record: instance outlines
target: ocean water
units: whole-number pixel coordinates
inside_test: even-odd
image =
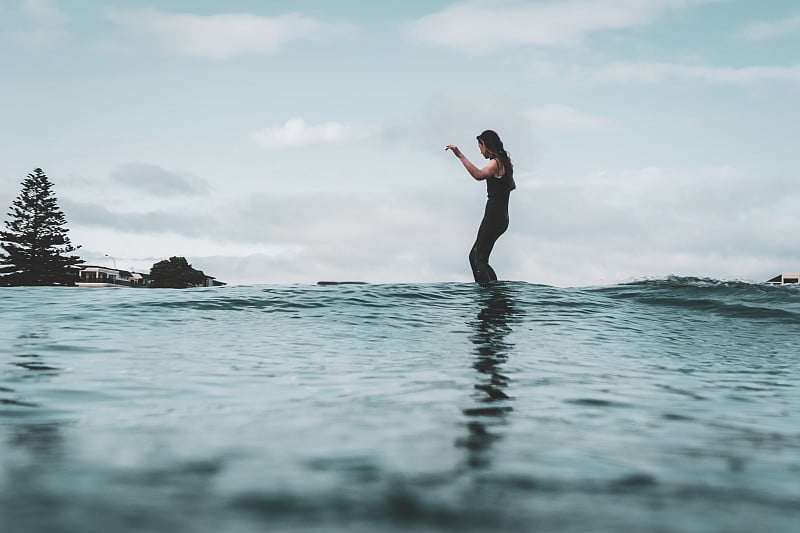
[[[698,279],[672,278],[607,287],[557,288],[518,282],[313,286],[240,286],[184,290],[52,288],[0,288],[0,532],[224,532],[289,531],[794,532],[800,523],[800,289]]]

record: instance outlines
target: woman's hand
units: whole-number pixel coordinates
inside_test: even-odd
[[[458,158],[462,158],[461,157],[463,154],[462,153],[457,146],[453,145],[447,145],[445,148],[446,152],[448,150],[452,150],[454,155]]]

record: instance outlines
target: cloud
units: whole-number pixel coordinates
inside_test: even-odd
[[[529,109],[527,113],[536,128],[544,130],[558,132],[605,132],[614,130],[618,127],[614,122],[607,118],[599,115],[582,112],[568,106],[560,104],[547,104]]]
[[[47,0],[23,0],[21,3],[21,10],[29,17],[37,20],[51,22],[66,22],[68,18],[58,7],[53,1]]]
[[[20,4],[19,9],[27,19],[28,24],[21,24],[28,27],[12,33],[12,37],[18,42],[29,47],[40,48],[49,47],[68,36],[65,26],[69,22],[69,18],[54,2],[47,0],[23,0]]]
[[[60,204],[70,224],[87,227],[101,228],[131,234],[175,234],[194,238],[207,236],[212,232],[215,225],[214,218],[205,214],[169,211],[162,210],[142,212],[116,212],[100,205],[66,199],[61,199]]]
[[[707,82],[718,83],[741,84],[762,81],[779,81],[800,82],[800,65],[780,66],[751,66],[736,68],[656,62],[640,62],[636,63],[614,63],[600,68],[594,74],[594,78],[599,81],[656,83],[669,79],[696,79]]]
[[[251,138],[258,144],[265,148],[274,149],[294,148],[320,144],[340,143],[368,136],[370,131],[370,126],[360,126],[352,123],[334,122],[327,122],[316,125],[308,125],[303,118],[291,118],[283,125],[273,126],[256,131],[251,134]]]
[[[741,32],[744,38],[755,41],[783,37],[790,34],[800,32],[800,13],[777,21],[765,22],[755,22],[748,25]]]
[[[358,278],[373,281],[395,281],[456,279],[469,273],[463,268],[482,210],[483,194],[473,189],[473,203],[461,195],[407,190],[390,194],[348,194],[341,192],[327,192],[280,195],[257,194],[235,199],[232,204],[210,213],[177,211],[115,212],[103,206],[66,200],[61,203],[68,221],[84,236],[100,230],[118,234],[118,259],[130,253],[153,254],[165,239],[176,243],[172,247],[189,256],[193,247],[207,257],[210,250],[224,250],[226,259],[202,269],[228,282],[312,282],[322,279]],[[239,265],[251,272],[232,272],[232,265]],[[234,253],[248,250],[252,252],[238,256]],[[91,244],[85,239],[77,244]],[[248,254],[257,256],[245,261]]]
[[[590,34],[595,32],[639,27],[651,23],[671,9],[678,9],[708,0],[574,0],[539,2],[534,3],[514,1],[497,2],[472,0],[454,3],[441,11],[427,15],[407,25],[406,32],[412,38],[427,44],[477,53],[506,46],[531,45],[547,47],[562,47],[578,45]]]
[[[413,255],[424,249],[441,247],[441,234],[458,234],[460,226],[467,224],[475,217],[467,197],[463,194],[432,193],[417,189],[399,192],[362,194],[330,191],[275,195],[252,194],[245,198],[237,198],[234,205],[220,209],[226,216],[207,224],[209,239],[239,246],[260,248],[267,246],[295,252],[305,250],[331,256],[338,250],[338,260],[347,266],[357,262],[382,262],[399,255]],[[482,208],[482,196],[480,190],[473,190],[477,211]],[[296,264],[296,270],[301,271],[305,266]]]
[[[336,192],[308,193],[285,196],[258,195],[248,198],[225,223],[221,240],[239,239],[246,249],[258,250],[267,245],[273,249],[268,253],[256,252],[233,257],[207,257],[197,261],[220,278],[241,283],[311,283],[323,279],[387,282],[468,280],[467,254],[482,213],[483,196],[479,190],[473,190],[472,201],[465,195],[416,189],[388,194],[359,195]]]
[[[198,178],[182,176],[154,165],[142,163],[126,163],[115,169],[111,174],[111,182],[124,185],[135,191],[160,196],[196,195],[208,191],[208,184]]]
[[[288,43],[299,40],[348,35],[353,33],[354,27],[348,23],[327,22],[296,13],[270,17],[247,14],[221,14],[211,15],[173,14],[151,9],[133,10],[111,9],[107,11],[108,19],[136,33],[154,36],[166,48],[177,53],[197,57],[221,60],[244,54],[268,54],[275,53]]]
[[[708,83],[729,84],[744,84],[762,82],[800,82],[800,65],[755,65],[736,68],[694,64],[663,62],[617,62],[596,66],[567,65],[543,61],[534,62],[530,74],[536,79],[561,79],[570,83],[659,83],[670,80],[697,80]]]
[[[651,168],[609,173],[601,172],[573,179],[551,180],[537,179],[514,200],[508,243],[504,243],[508,260],[505,269],[530,269],[524,279],[543,279],[555,284],[576,284],[583,277],[590,284],[602,281],[610,282],[639,277],[675,274],[720,277],[759,278],[769,275],[769,271],[786,269],[800,259],[790,233],[800,205],[800,185],[787,176],[764,176],[729,167],[708,167],[681,169]]]
[[[521,150],[532,142],[530,118],[527,116],[525,104],[508,95],[492,92],[453,92],[440,93],[431,97],[419,112],[407,114],[404,118],[386,121],[381,128],[381,137],[385,142],[402,144],[429,151],[441,152],[446,144],[456,144],[465,147],[467,141],[475,147],[475,137],[484,130],[491,129],[497,131],[510,151]]]
[[[728,167],[647,168],[616,172],[599,172],[571,178],[553,176],[537,177],[521,174],[510,205],[511,225],[494,250],[491,262],[502,278],[559,285],[586,285],[673,274],[761,280],[781,270],[791,270],[800,259],[793,235],[800,203],[800,184],[789,175],[766,175]],[[143,255],[174,249],[211,275],[232,283],[312,283],[321,279],[353,279],[374,282],[465,281],[471,280],[466,257],[482,215],[486,193],[481,184],[471,184],[457,190],[434,187],[371,194],[340,191],[246,195],[212,212],[187,211],[114,212],[105,207],[73,202],[61,202],[68,220],[85,234],[84,226],[118,233],[116,249]],[[85,239],[76,243],[97,247]]]
[[[91,227],[111,228],[131,233],[170,233],[192,237],[203,235],[216,241],[284,246],[326,246],[332,244],[346,244],[355,248],[364,246],[373,251],[389,248],[402,248],[397,242],[416,240],[420,242],[437,238],[430,232],[430,228],[451,229],[454,222],[465,220],[464,203],[454,203],[452,193],[446,197],[421,191],[395,192],[391,194],[359,194],[339,192],[315,192],[273,195],[257,193],[235,198],[230,205],[223,205],[213,212],[197,212],[186,208],[170,210],[153,210],[137,212],[116,211],[102,205],[66,199],[60,201],[70,223]]]

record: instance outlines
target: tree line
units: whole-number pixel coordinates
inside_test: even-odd
[[[20,194],[12,203],[5,222],[5,230],[0,231],[0,286],[74,286],[79,279],[81,267],[85,262],[77,255],[72,254],[82,246],[73,246],[68,236],[67,222],[64,214],[59,207],[52,183],[42,169],[37,168],[23,180]],[[204,284],[206,277],[202,271],[192,268],[185,258],[176,256],[154,263],[150,273],[151,287],[162,288],[184,288]]]

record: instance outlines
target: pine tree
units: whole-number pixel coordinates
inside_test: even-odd
[[[84,262],[77,256],[67,254],[81,248],[72,246],[67,236],[66,219],[59,207],[52,189],[52,183],[42,170],[37,167],[22,183],[22,191],[13,203],[8,214],[11,219],[5,222],[6,230],[0,232],[0,246],[5,252],[0,254],[0,284],[9,285],[74,285],[78,274],[76,266]]]

